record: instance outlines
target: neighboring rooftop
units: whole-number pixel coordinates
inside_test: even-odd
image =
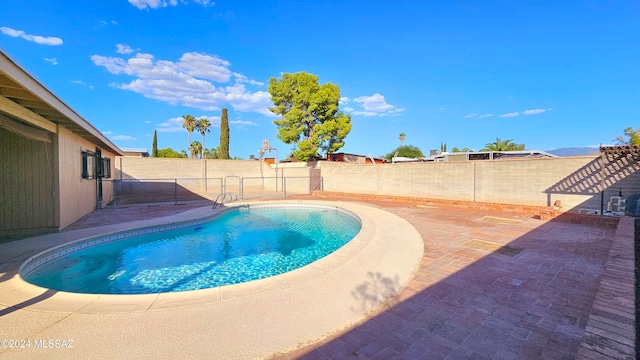
[[[522,151],[501,151],[479,152],[458,152],[454,153],[444,152],[436,152],[428,157],[420,158],[413,158],[397,157],[393,158],[393,162],[437,162],[465,161],[480,160],[494,160],[520,158],[554,158],[559,156],[543,151],[537,150],[524,150]]]
[[[150,155],[147,148],[122,148],[123,153],[124,151],[124,156],[129,157],[149,157]]]

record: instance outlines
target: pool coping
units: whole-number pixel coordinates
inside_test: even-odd
[[[238,345],[247,342],[228,334],[217,355],[229,354],[235,357],[264,357],[276,352],[294,348],[306,342],[314,341],[363,319],[372,312],[382,309],[407,284],[419,266],[423,253],[423,241],[417,230],[406,221],[386,211],[362,204],[330,201],[315,201],[286,200],[269,202],[235,203],[229,208],[249,204],[315,204],[335,206],[354,212],[362,222],[362,230],[354,239],[335,252],[299,269],[272,277],[244,283],[194,291],[137,295],[101,295],[68,293],[48,290],[23,281],[16,272],[13,277],[0,283],[0,306],[30,312],[66,313],[81,316],[89,322],[92,317],[99,314],[124,317],[133,313],[162,314],[166,317],[178,316],[180,312],[187,312],[191,317],[200,312],[227,318],[232,317],[225,308],[252,312],[256,316],[246,326],[267,331],[275,324],[284,321],[280,318],[270,324],[270,312],[276,312],[292,321],[299,321],[299,314],[304,313],[321,320],[297,329],[288,335],[286,330],[274,340],[265,341],[264,337],[253,339],[263,345],[247,348]],[[178,223],[198,217],[207,217],[216,214],[209,206],[166,217],[123,224],[51,234],[1,245],[0,250],[27,244],[35,247],[7,259],[0,259],[0,272],[19,267],[37,251],[91,236],[95,232],[116,232],[128,229]],[[277,303],[289,302],[286,314],[273,308]],[[377,286],[376,282],[382,275],[389,286]],[[226,329],[217,329],[221,335]],[[160,326],[158,337],[163,334]]]

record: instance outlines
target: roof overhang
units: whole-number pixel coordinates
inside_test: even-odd
[[[103,134],[66,104],[6,54],[4,50],[0,49],[0,111],[15,119],[41,129],[51,132],[56,134],[57,124],[104,149],[119,155],[124,155],[123,151],[106,138]]]

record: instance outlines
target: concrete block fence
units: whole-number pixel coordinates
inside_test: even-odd
[[[555,204],[561,204],[560,212],[577,212],[581,209],[599,209],[609,201],[610,197],[623,193],[624,197],[640,192],[640,167],[637,161],[627,156],[610,157],[603,159],[597,156],[458,162],[436,162],[389,164],[380,165],[331,162],[319,162],[314,166],[320,170],[324,191],[330,192],[405,197],[414,198],[528,206],[549,207]],[[221,179],[227,178],[226,184],[232,190],[239,188],[239,179],[243,178],[243,185],[246,190],[276,190],[276,166],[256,160],[211,160],[120,157],[116,161],[116,179]],[[278,180],[277,187],[282,192],[284,177],[287,177],[287,190],[294,194],[311,194],[309,179],[312,168],[304,163],[280,163],[277,170]],[[195,191],[204,191],[201,180],[188,189]],[[216,183],[209,192],[219,192],[220,185]],[[604,198],[601,189],[604,185]]]

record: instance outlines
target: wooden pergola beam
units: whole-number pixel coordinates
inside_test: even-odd
[[[600,152],[603,153],[609,154],[616,153],[622,153],[635,154],[640,153],[640,146],[626,145],[617,145],[615,146],[600,146]]]

